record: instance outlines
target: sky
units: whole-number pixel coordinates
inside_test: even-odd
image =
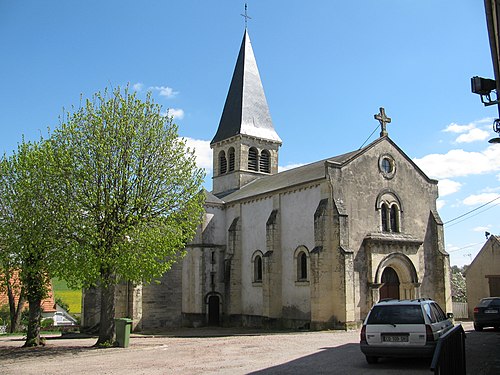
[[[275,128],[283,142],[279,155],[280,170],[353,151],[378,137],[377,123],[372,116],[383,106],[392,121],[388,126],[389,135],[429,177],[439,180],[439,213],[445,225],[445,244],[452,266],[469,264],[485,242],[485,232],[500,233],[500,166],[500,145],[490,145],[487,140],[493,137],[492,122],[499,114],[495,106],[484,107],[478,96],[471,93],[470,78],[474,76],[493,78],[483,2],[466,0],[436,0],[280,1],[248,0],[248,29]],[[0,79],[3,89],[0,93],[0,152],[10,154],[22,139],[37,140],[59,125],[59,115],[79,106],[80,100],[106,88],[129,85],[142,98],[148,90],[179,125],[179,132],[196,150],[198,165],[207,171],[206,188],[211,191],[212,155],[209,144],[217,129],[244,31],[244,0],[150,0],[146,1],[110,0],[68,1],[0,0]]]

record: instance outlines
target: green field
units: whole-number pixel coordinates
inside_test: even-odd
[[[61,300],[69,305],[69,311],[72,315],[81,313],[81,304],[82,292],[80,289],[76,290],[69,289],[65,281],[56,279],[52,280],[54,292],[54,298],[60,297]]]

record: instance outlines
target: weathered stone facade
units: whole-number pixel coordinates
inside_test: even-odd
[[[278,173],[278,152],[281,142],[272,125],[248,35],[246,31],[219,127],[212,143],[214,172],[212,193],[206,192],[206,212],[196,237],[187,248],[187,255],[159,284],[128,287],[128,296],[117,301],[128,306],[121,312],[133,318],[136,329],[150,331],[169,326],[232,325],[287,328],[352,328],[358,326],[373,304],[381,298],[433,298],[447,311],[451,311],[451,303],[448,254],[444,250],[443,226],[436,209],[438,194],[437,181],[428,178],[389,137],[385,125],[390,120],[384,117],[381,137],[362,149]],[[85,318],[92,307],[84,306]]]
[[[474,259],[466,271],[466,280],[467,298],[469,313],[469,317],[473,317],[473,310],[482,298],[489,297],[500,297],[500,237],[495,235],[490,235],[488,239]]]

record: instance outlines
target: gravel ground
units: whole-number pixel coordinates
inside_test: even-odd
[[[250,374],[429,374],[430,360],[408,360],[386,359],[375,365],[368,365],[359,349],[359,333],[355,331],[285,332],[267,333],[245,330],[219,329],[191,329],[168,332],[161,336],[139,335],[132,334],[129,348],[96,349],[92,347],[96,338],[47,337],[47,346],[37,348],[20,348],[24,342],[21,337],[0,337],[0,374],[58,374],[62,373],[83,374]],[[477,368],[472,373],[477,375],[490,373],[484,361],[476,355]],[[479,354],[487,355],[485,345],[475,342]],[[484,336],[475,336],[477,341],[490,337],[487,332]],[[498,356],[497,348],[492,348],[493,357]],[[466,330],[471,328],[464,325]]]

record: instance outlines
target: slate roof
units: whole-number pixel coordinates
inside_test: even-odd
[[[349,162],[381,142],[386,141],[390,143],[408,161],[423,178],[430,183],[438,184],[436,180],[430,179],[388,136],[384,136],[377,139],[363,148],[350,152],[319,161],[272,175],[258,178],[244,186],[238,190],[222,198],[223,201],[227,203],[249,198],[297,185],[303,184],[324,178],[326,174],[325,167],[325,162],[335,163],[343,165]]]
[[[365,150],[363,149],[355,151],[319,161],[292,169],[281,172],[274,175],[259,178],[249,183],[238,190],[224,197],[223,200],[227,203],[255,196],[301,184],[325,178],[325,163],[328,162],[343,164]]]
[[[281,144],[281,140],[273,126],[268,106],[250,40],[247,30],[245,30],[241,46],[221,118],[218,129],[211,143],[213,144],[240,134],[247,135],[277,142]]]

